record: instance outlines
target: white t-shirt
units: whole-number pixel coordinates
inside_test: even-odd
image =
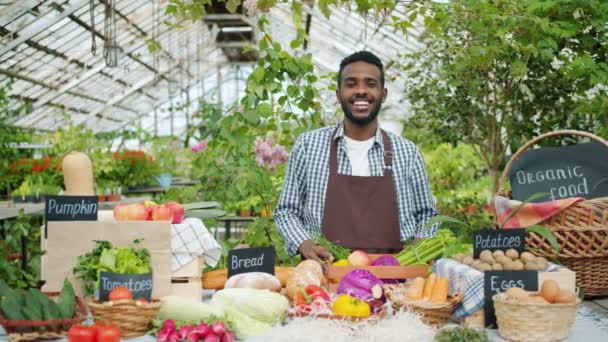
[[[374,143],[375,137],[362,141],[354,140],[344,135],[347,150],[347,154],[351,164],[352,170],[352,176],[370,176],[371,174],[369,163],[368,152]]]

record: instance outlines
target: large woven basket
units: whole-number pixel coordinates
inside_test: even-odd
[[[548,304],[528,303],[524,304],[509,298],[503,293],[492,296],[494,305],[499,334],[504,338],[510,341],[557,341],[562,340],[568,337],[570,329],[575,322],[576,316],[581,300],[577,298],[577,302],[570,304]]]
[[[546,257],[558,260],[576,273],[578,286],[583,287],[586,297],[604,296],[608,295],[608,196],[580,202],[558,213],[540,224],[551,230],[561,247],[558,253],[554,251],[547,240],[535,233],[528,233],[526,241],[527,247]],[[521,154],[541,140],[550,137],[558,135],[575,135],[589,138],[600,142],[608,147],[608,141],[590,133],[573,130],[563,130],[543,134],[531,140],[519,149],[508,162],[502,174],[500,181],[501,188],[496,195],[508,197],[509,195],[503,188],[513,163]]]
[[[68,331],[71,326],[79,323],[86,319],[87,311],[85,304],[79,297],[76,297],[76,311],[73,318],[67,319],[63,319],[39,321],[23,320],[7,320],[0,311],[0,324],[6,331],[11,342],[40,341],[53,340],[60,339],[66,336]],[[48,297],[55,298],[59,296],[59,292],[44,292]]]
[[[88,302],[88,305],[95,320],[99,320],[115,324],[121,332],[121,338],[130,338],[143,335],[150,329],[150,323],[157,315],[161,305],[160,300],[154,300],[148,303],[144,303],[129,299],[122,299],[124,300],[111,301],[100,303],[96,300]]]
[[[411,301],[404,298],[403,284],[391,284],[383,286],[385,295],[392,303],[393,308],[397,310],[404,309],[408,309],[421,315],[421,320],[426,324],[431,325],[436,327],[440,327],[446,324],[451,316],[455,306],[462,301],[463,296],[460,292],[449,296],[447,302],[443,303],[430,303],[427,301]]]

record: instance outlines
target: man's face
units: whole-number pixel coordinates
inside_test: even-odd
[[[340,88],[336,91],[337,99],[341,104],[346,117],[350,121],[356,125],[361,126],[365,126],[374,121],[380,110],[381,104],[386,100],[387,90],[382,87],[380,70],[377,66],[363,61],[359,61],[348,64],[342,71]]]

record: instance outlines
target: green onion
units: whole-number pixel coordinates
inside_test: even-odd
[[[318,245],[323,247],[327,249],[333,255],[336,260],[345,259],[351,254],[351,250],[338,245],[328,240],[321,234],[314,237],[315,241]]]

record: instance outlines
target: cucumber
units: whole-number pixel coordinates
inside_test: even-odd
[[[35,320],[43,320],[43,313],[42,302],[38,301],[35,295],[30,295],[29,294],[24,296],[24,304],[22,307],[22,313],[26,319]]]
[[[15,298],[16,297],[16,293],[8,286],[4,280],[0,279],[0,299],[2,299],[4,297],[11,297]]]
[[[73,317],[76,310],[76,303],[75,294],[72,286],[70,282],[66,279],[64,283],[63,287],[57,301],[57,305],[61,318],[69,319]]]
[[[50,298],[39,290],[34,288],[33,288],[28,291],[28,296],[34,296],[36,301],[41,304],[43,319],[46,320],[60,319],[60,314],[59,309],[56,303]]]
[[[10,320],[23,320],[24,318],[23,314],[22,314],[20,309],[21,307],[16,297],[3,297],[0,302],[0,306],[5,317]]]

